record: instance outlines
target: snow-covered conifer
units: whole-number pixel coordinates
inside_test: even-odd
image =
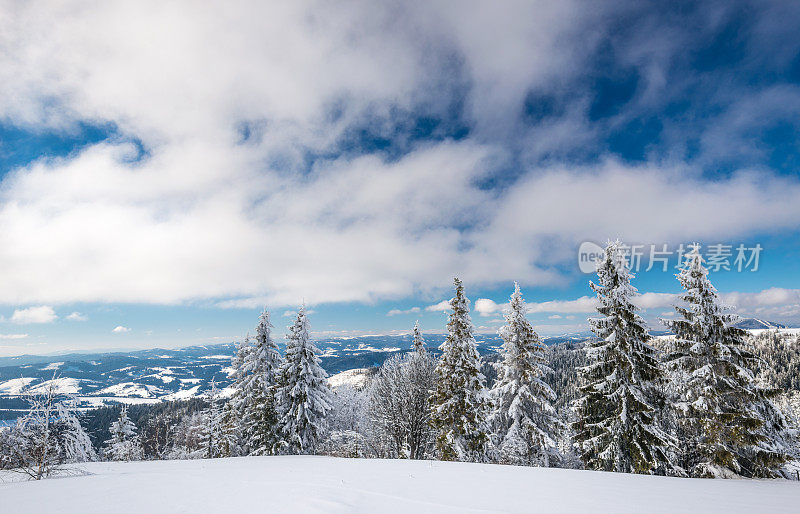
[[[279,423],[280,451],[287,453],[314,454],[326,431],[326,418],[332,407],[331,391],[327,381],[327,374],[321,366],[317,348],[310,338],[310,329],[304,305],[299,311],[293,325],[289,327],[285,359],[281,369],[277,398],[279,399],[280,419]]]
[[[631,276],[619,241],[607,244],[604,260],[598,266],[598,284],[590,283],[591,288],[596,292],[599,303],[598,311],[603,317],[589,320],[592,329],[599,339],[587,343],[586,349],[589,364],[579,369],[581,397],[574,402],[577,418],[573,425],[579,456],[588,468],[608,471],[646,473],[666,473],[672,469],[668,456],[670,445],[669,437],[657,424],[659,401],[657,390],[662,374],[655,350],[648,345],[649,336],[646,323],[638,314],[631,300],[638,291],[630,284]]]
[[[677,320],[661,320],[676,336],[666,360],[681,380],[678,400],[674,406],[678,414],[683,463],[692,476],[723,477],[738,475],[753,477],[776,477],[786,459],[789,437],[783,417],[770,400],[770,391],[757,387],[752,370],[756,364],[756,357],[745,345],[746,332],[733,325],[740,319],[722,304],[714,287],[709,280],[698,245],[693,245],[677,278],[685,291],[681,296],[682,305],[676,305]]]
[[[229,450],[231,456],[245,455],[249,454],[249,434],[247,429],[249,425],[249,414],[252,410],[252,395],[249,387],[253,381],[250,372],[253,348],[249,332],[242,341],[238,344],[236,353],[232,361],[234,394],[224,408],[224,424],[226,431],[233,443]]]
[[[425,342],[419,327],[419,322],[417,321],[414,326],[413,331],[412,345],[412,349],[417,353],[426,353]]]
[[[517,283],[510,299],[510,305],[505,318],[506,323],[500,330],[500,335],[503,340],[502,359],[497,365],[498,376],[490,392],[492,408],[488,424],[492,430],[492,437],[500,462],[521,465],[558,466],[561,460],[558,446],[559,436],[563,426],[551,402],[556,401],[555,392],[541,379],[546,370],[544,348],[532,326],[525,316],[527,308]]]
[[[225,439],[230,435],[224,430],[223,421],[223,404],[220,391],[216,384],[216,381],[212,379],[208,397],[209,406],[204,410],[203,415],[204,425],[202,431],[202,436],[203,458],[216,458],[228,456],[228,449],[231,443]]]
[[[69,463],[85,462],[97,460],[97,454],[86,431],[84,430],[76,413],[76,405],[77,401],[73,398],[69,398],[57,404],[57,421],[59,446],[63,455],[64,462]]]
[[[273,326],[270,321],[269,313],[265,308],[259,318],[255,337],[244,364],[244,371],[245,377],[241,385],[249,398],[246,407],[247,411],[244,416],[245,424],[245,431],[248,436],[247,446],[251,455],[264,455],[272,453],[278,439],[276,434],[278,417],[276,408],[275,395],[278,375],[281,363],[281,357],[271,334]]]
[[[476,461],[484,461],[488,438],[485,428],[487,405],[484,378],[480,371],[480,360],[469,314],[469,301],[465,295],[462,283],[457,277],[454,281],[456,295],[449,301],[452,312],[449,317],[447,338],[440,348],[443,353],[436,366],[437,381],[435,390],[431,396],[432,416],[431,423],[437,432],[436,443],[437,452],[443,460]]]
[[[281,358],[275,342],[272,337],[272,326],[269,313],[265,308],[259,317],[255,338],[251,339],[249,333],[239,346],[232,364],[235,370],[233,385],[236,391],[231,400],[225,408],[224,421],[230,451],[243,454],[262,455],[271,453],[278,439],[276,432],[278,417],[275,396],[277,384],[277,379],[281,364]]]
[[[120,411],[119,417],[116,421],[112,422],[109,429],[112,438],[105,440],[104,455],[108,460],[121,461],[127,461],[140,460],[143,454],[140,442],[136,432],[136,425],[129,419],[127,411],[127,406],[123,405]]]

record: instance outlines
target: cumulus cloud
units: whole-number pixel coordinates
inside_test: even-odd
[[[570,278],[557,267],[573,257],[577,241],[615,236],[638,242],[733,237],[768,230],[795,229],[800,223],[800,181],[763,171],[745,171],[708,182],[694,165],[667,158],[633,164],[608,156],[591,165],[542,164],[541,156],[573,152],[597,144],[597,129],[588,121],[590,95],[578,92],[545,120],[526,128],[523,115],[532,97],[553,98],[584,73],[604,39],[606,8],[585,9],[580,2],[519,3],[512,9],[476,4],[350,4],[226,2],[216,8],[196,9],[190,1],[148,6],[104,1],[89,11],[55,2],[22,3],[0,21],[0,51],[10,56],[0,68],[0,118],[31,131],[74,131],[81,122],[113,126],[113,136],[65,158],[36,161],[4,177],[0,195],[0,301],[14,304],[84,302],[138,302],[172,304],[211,299],[216,306],[233,308],[390,299],[444,290],[454,272],[474,286],[519,280],[523,284],[558,285]],[[664,92],[657,79],[678,52],[666,37],[648,45],[629,45],[619,51],[628,65],[641,68],[644,85],[632,108],[650,108]],[[788,85],[729,112],[740,134],[761,106],[800,105]],[[400,130],[423,117],[467,127],[466,138],[443,131],[423,142],[413,142],[413,130]],[[592,312],[593,299],[531,304],[532,312]],[[701,143],[709,155],[720,154],[725,137],[711,132]],[[511,187],[490,188],[508,168],[519,169]],[[609,210],[603,199],[618,192],[625,184],[626,204]],[[391,140],[398,153],[377,151],[371,140]],[[489,316],[502,307],[477,300],[475,310]],[[425,310],[447,310],[441,303]]]
[[[88,320],[88,316],[79,312],[76,311],[71,313],[64,318],[71,321],[86,321]]]
[[[117,325],[112,331],[114,333],[127,333],[131,331],[133,329],[121,325]]]
[[[58,316],[56,314],[53,307],[44,305],[21,309],[17,309],[14,311],[10,320],[12,323],[23,324],[41,324],[50,323],[56,320]]]
[[[723,293],[722,298],[725,303],[735,307],[738,314],[745,316],[754,317],[777,322],[800,317],[800,289],[770,288],[759,292],[743,293],[739,292]]]
[[[445,312],[451,309],[450,305],[450,301],[444,300],[439,303],[427,306],[424,310],[431,312]]]
[[[474,309],[482,316],[489,316],[499,311],[502,307],[496,303],[492,299],[480,298],[475,301],[474,305]]]

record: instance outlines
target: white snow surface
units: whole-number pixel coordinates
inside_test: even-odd
[[[338,458],[303,456],[282,456],[204,460],[88,463],[78,466],[86,475],[26,482],[18,475],[0,472],[0,495],[4,512],[25,513],[133,513],[270,512],[327,513],[350,512],[531,512],[654,513],[695,512],[732,514],[758,512],[781,513],[795,512],[800,498],[800,483],[780,480],[725,480],[685,479],[599,472],[445,462]]]
[[[331,388],[338,388],[346,384],[359,389],[364,387],[368,380],[370,372],[368,368],[354,368],[356,369],[347,370],[328,377],[328,382]]]
[[[112,396],[129,397],[150,398],[154,398],[161,394],[165,393],[163,390],[151,385],[144,385],[131,382],[122,382],[98,391],[93,395],[100,396]]]
[[[162,397],[163,400],[171,401],[174,400],[184,400],[192,398],[198,395],[198,391],[201,385],[197,385],[188,389],[182,389],[174,393]]]
[[[43,394],[47,392],[52,384],[55,394],[78,394],[80,391],[80,382],[83,380],[67,377],[63,377],[42,382],[29,388],[27,392],[34,394]]]
[[[22,377],[13,379],[0,383],[0,393],[10,395],[19,395],[28,385],[36,380],[36,378],[28,377]]]

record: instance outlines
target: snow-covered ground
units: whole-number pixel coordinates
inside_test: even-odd
[[[30,383],[36,380],[35,378],[27,377],[21,377],[2,382],[0,382],[0,393],[4,394],[13,395],[17,395],[21,393]]]
[[[331,388],[335,389],[344,385],[348,385],[359,389],[364,387],[369,379],[371,374],[369,368],[357,368],[341,372],[328,377],[328,382]]]
[[[658,512],[783,513],[796,512],[800,503],[800,483],[787,481],[721,480],[682,479],[583,471],[423,461],[340,459],[327,457],[287,456],[184,461],[159,461],[124,463],[92,463],[79,466],[87,475],[20,483],[17,475],[0,474],[0,511],[19,513],[82,513],[239,512],[531,512],[654,513]]]

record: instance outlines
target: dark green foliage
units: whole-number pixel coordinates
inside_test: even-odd
[[[163,402],[151,404],[132,405],[128,407],[128,416],[134,423],[141,438],[146,458],[151,459],[157,459],[162,457],[169,444],[168,434],[170,429],[178,423],[185,416],[202,410],[207,407],[207,401],[198,398],[188,400]],[[110,438],[109,426],[119,418],[121,406],[115,405],[89,410],[82,416],[81,421],[87,432],[96,450],[100,451],[104,442]]]

